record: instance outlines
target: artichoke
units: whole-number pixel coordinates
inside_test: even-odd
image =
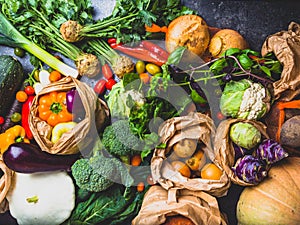
[[[234,124],[233,124],[230,129],[230,137],[233,142],[239,146],[246,149],[250,149],[254,147],[261,142],[261,134],[260,132],[256,127],[249,123],[243,122],[239,122]]]
[[[261,118],[269,111],[270,107],[270,95],[268,91],[262,84],[253,82],[253,81],[246,79],[241,79],[243,80],[235,81],[232,80],[226,84],[220,100],[220,108],[223,115],[228,116],[234,118],[240,118],[252,120],[256,120]]]

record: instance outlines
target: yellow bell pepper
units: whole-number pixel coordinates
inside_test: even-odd
[[[0,151],[2,155],[8,148],[11,144],[18,142],[24,142],[29,143],[29,139],[25,138],[26,134],[25,130],[22,126],[18,125],[16,125],[6,130],[4,133],[0,134]]]

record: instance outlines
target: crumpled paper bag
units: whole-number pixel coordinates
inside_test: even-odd
[[[216,198],[204,192],[195,192],[188,190],[182,190],[174,189],[166,190],[159,185],[155,185],[150,187],[150,188],[145,195],[143,201],[141,208],[138,214],[132,222],[132,225],[160,225],[165,223],[168,216],[182,215],[188,218],[196,225],[223,225],[227,224],[226,220],[220,211],[218,205]]]
[[[288,31],[281,31],[267,37],[262,47],[261,52],[263,56],[272,51],[283,66],[283,70],[281,76],[281,78],[273,83],[274,93],[275,99],[279,99],[283,101],[288,101],[292,99],[297,95],[300,94],[300,25],[294,22],[291,22],[288,27]]]
[[[231,181],[236,184],[243,186],[252,186],[253,184],[245,182],[237,177],[234,173],[231,168],[234,166],[235,162],[235,151],[233,146],[233,142],[231,141],[229,133],[230,133],[230,128],[234,123],[241,122],[246,122],[251,124],[257,128],[261,133],[264,138],[269,138],[268,134],[266,132],[266,125],[261,122],[253,120],[237,119],[228,119],[222,121],[217,128],[215,137],[214,142],[214,150],[216,159],[224,170],[228,176]]]
[[[58,81],[51,83],[42,89],[42,91],[37,94],[33,100],[29,117],[29,125],[35,140],[42,150],[52,154],[73,154],[77,153],[93,142],[97,136],[99,130],[104,129],[106,123],[108,122],[109,110],[105,102],[97,97],[93,90],[86,84],[72,77],[66,77]],[[67,91],[73,88],[76,88],[83,104],[85,112],[85,118],[81,121],[69,132],[65,132],[57,142],[54,145],[48,137],[51,133],[52,127],[38,117],[38,101],[40,96],[55,91]]]
[[[166,148],[156,148],[151,161],[151,170],[153,181],[158,183],[167,190],[174,187],[182,189],[188,189],[194,191],[204,191],[215,196],[222,196],[226,194],[228,189],[230,186],[230,181],[225,172],[221,176],[220,180],[211,180],[199,178],[188,178],[183,176],[173,168],[171,164],[167,160],[167,154],[171,151],[174,144],[185,138],[196,139],[203,143],[202,149],[205,153],[207,158],[209,159],[217,165],[221,165],[216,161],[212,145],[212,141],[215,134],[215,127],[212,120],[209,116],[196,112],[192,112],[186,116],[178,117],[174,117],[166,121],[160,126],[158,134],[161,138],[161,142],[166,144]]]

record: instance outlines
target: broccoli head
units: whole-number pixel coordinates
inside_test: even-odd
[[[130,127],[128,120],[120,120],[113,122],[111,125],[106,127],[103,133],[102,139],[102,143],[106,150],[111,154],[115,156],[121,157],[124,156],[130,156],[142,150],[143,148],[143,144],[140,138],[136,136],[135,136]]]
[[[77,160],[71,167],[71,171],[77,185],[78,186],[83,189],[94,192],[99,192],[105,190],[109,187],[114,183],[121,183],[125,185],[125,186],[129,186],[133,183],[133,179],[130,175],[128,169],[118,159],[114,158],[108,158],[102,155],[101,153],[90,158],[85,158]]]
[[[106,189],[112,185],[114,181],[112,181],[101,174],[96,170],[93,169],[89,162],[89,159],[83,158],[85,159],[80,159],[75,162],[71,167],[72,175],[74,178],[77,185],[81,188],[89,191],[96,192],[102,191]]]

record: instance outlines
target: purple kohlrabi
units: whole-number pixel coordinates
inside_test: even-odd
[[[284,158],[288,156],[288,153],[284,150],[280,144],[273,140],[270,139],[266,139],[258,146],[259,147],[255,150],[254,155],[257,159],[263,160],[268,164],[272,164],[279,161]]]
[[[265,163],[251,155],[246,155],[241,158],[238,159],[235,164],[232,168],[233,171],[238,178],[248,183],[255,184],[257,184],[263,180],[267,175],[267,168]]]

